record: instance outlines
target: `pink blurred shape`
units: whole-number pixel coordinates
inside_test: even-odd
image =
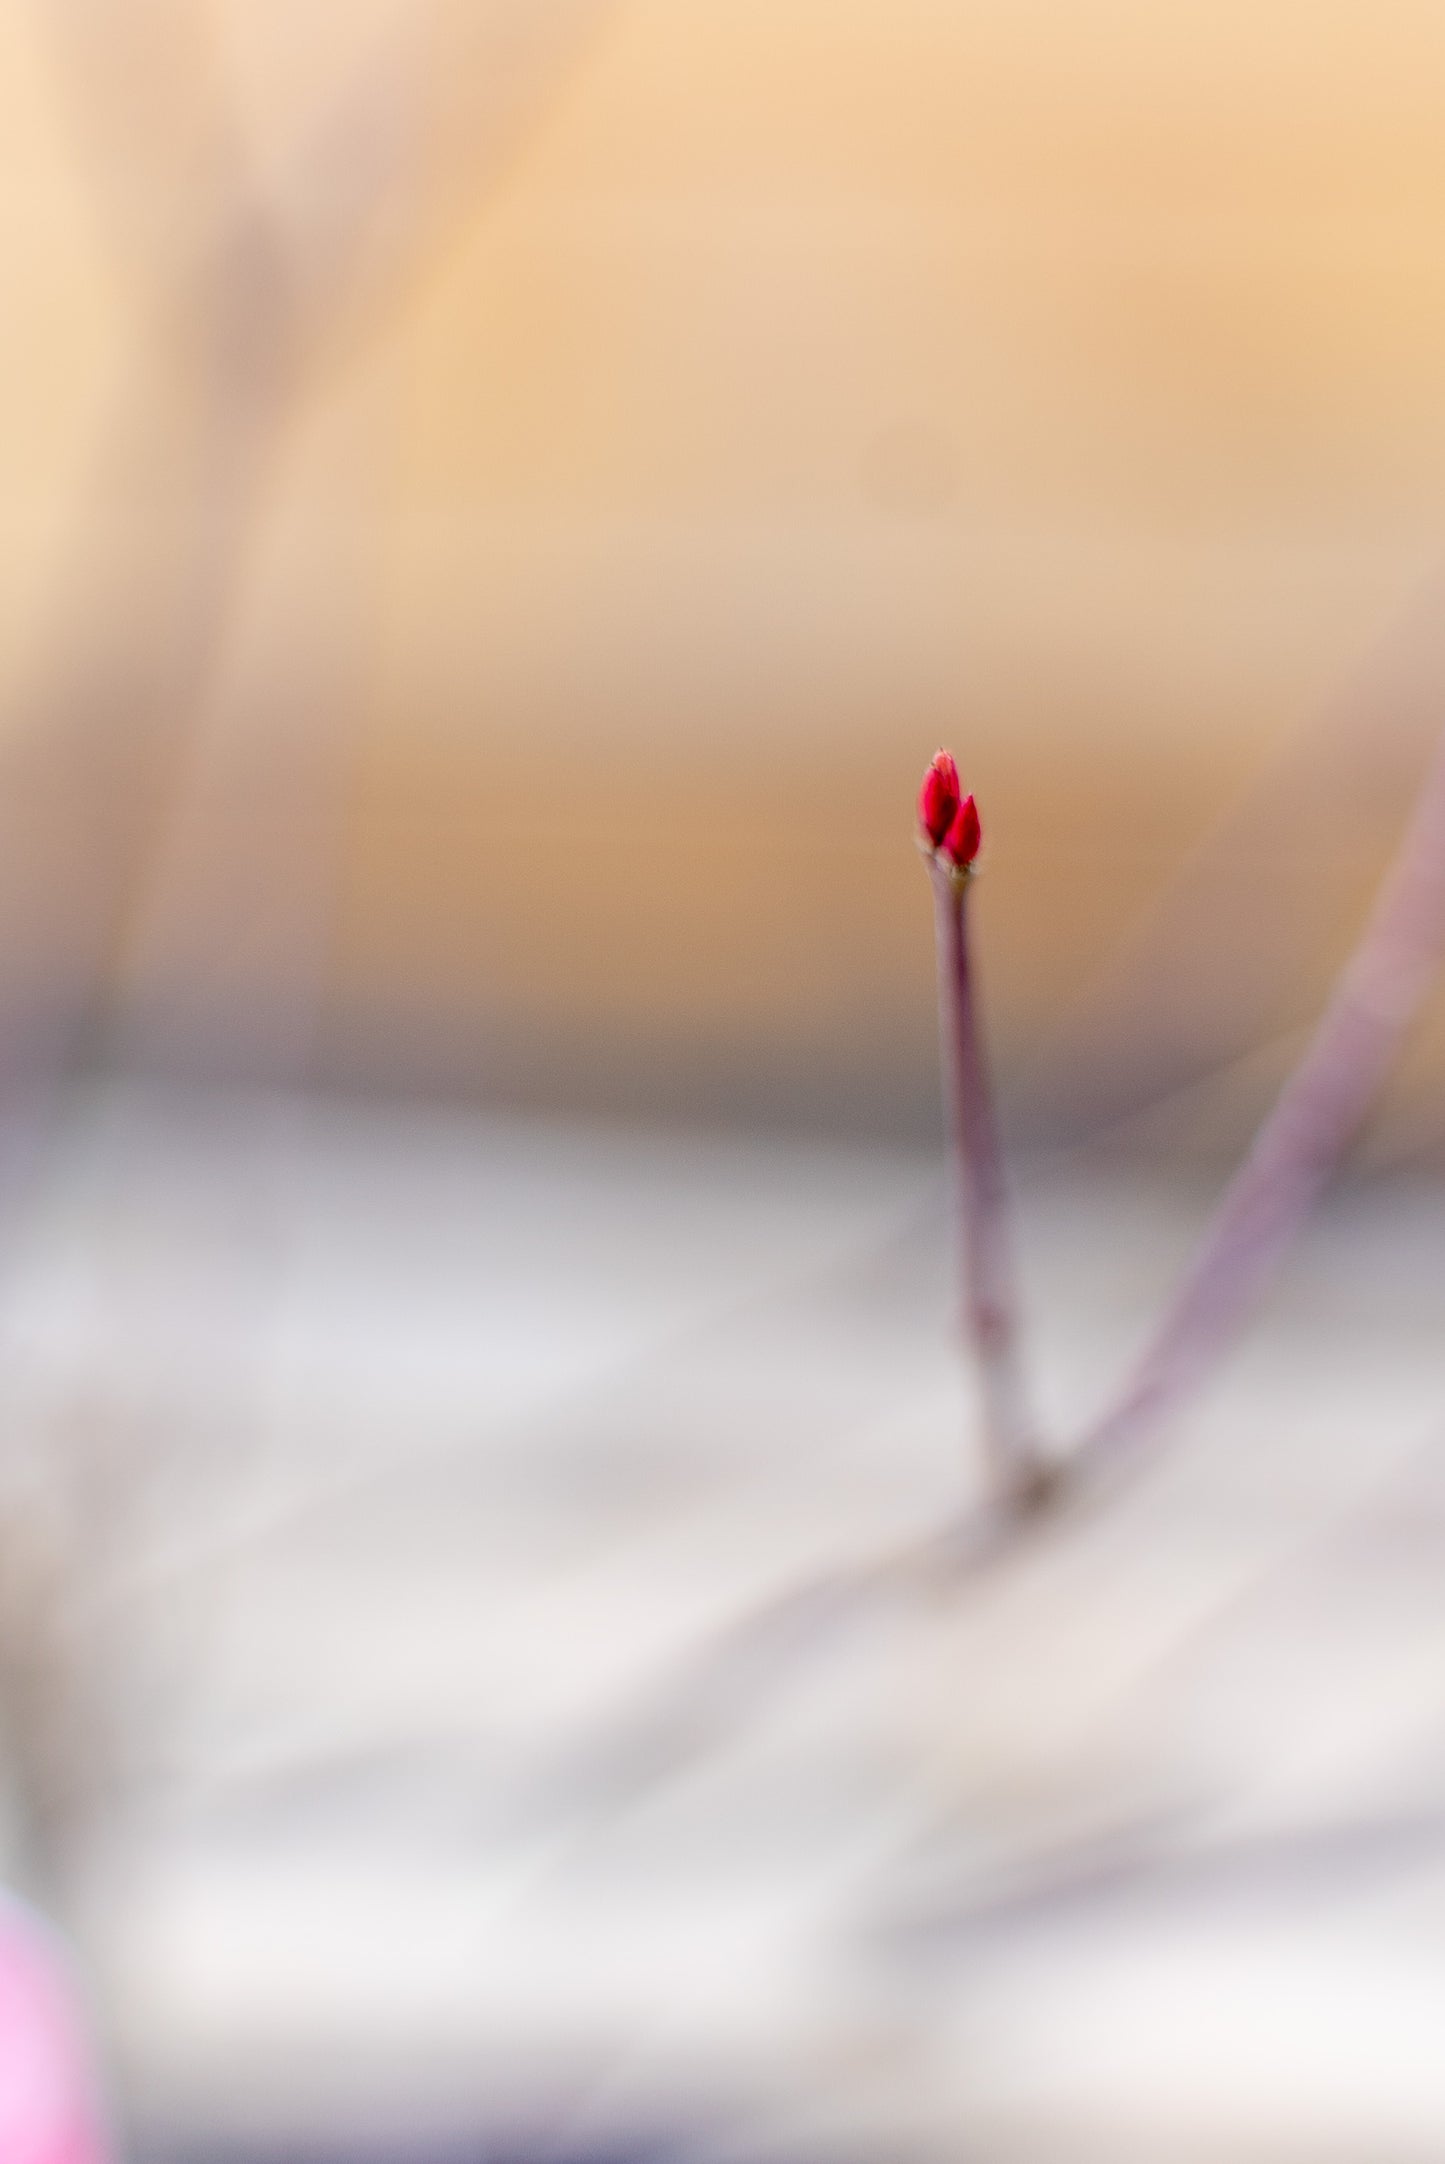
[[[102,2133],[84,2021],[60,1949],[44,1925],[13,1901],[0,1896],[0,2164],[109,2164],[110,2153]]]

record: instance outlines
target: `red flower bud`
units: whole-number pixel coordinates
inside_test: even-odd
[[[982,838],[981,824],[974,797],[970,792],[959,804],[939,846],[943,855],[957,868],[964,869],[971,865],[978,854]]]
[[[960,807],[960,784],[956,764],[951,754],[941,749],[936,754],[925,774],[918,800],[918,814],[920,825],[931,846],[937,848],[941,846]]]

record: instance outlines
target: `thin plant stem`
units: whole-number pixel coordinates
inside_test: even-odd
[[[1204,1371],[1240,1325],[1363,1119],[1436,975],[1445,934],[1445,739],[1443,734],[1408,826],[1357,946],[1297,1067],[1288,1078],[1215,1212],[1196,1255],[1160,1325],[1117,1398],[1077,1446],[1073,1463],[1087,1469],[1141,1441]]]
[[[967,905],[971,880],[928,851],[935,896],[943,1054],[959,1189],[959,1222],[966,1291],[965,1324],[980,1375],[992,1492],[984,1505],[944,1531],[793,1587],[711,1637],[659,1696],[642,1708],[620,1742],[610,1733],[596,1753],[545,1777],[539,1793],[563,1797],[593,1825],[644,1793],[658,1776],[721,1744],[743,1714],[886,1603],[975,1582],[1017,1554],[1021,1540],[1050,1536],[1068,1517],[1027,1507],[1045,1501],[1070,1504],[1091,1478],[1157,1434],[1158,1425],[1224,1346],[1282,1254],[1379,1087],[1436,972],[1445,938],[1445,740],[1444,736],[1370,920],[1309,1045],[1226,1193],[1160,1328],[1114,1404],[1065,1458],[1044,1452],[1023,1391],[1008,1204],[968,939]]]
[[[998,1133],[969,938],[968,902],[973,880],[970,870],[953,870],[936,855],[929,862],[935,897],[940,1020],[946,1101],[957,1192],[964,1332],[972,1351],[981,1399],[983,1449],[993,1499],[1008,1506],[1024,1506],[1040,1498],[1046,1472],[1024,1387],[1008,1193]]]

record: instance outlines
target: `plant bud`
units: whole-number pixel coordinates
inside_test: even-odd
[[[971,792],[959,802],[941,842],[938,846],[951,865],[960,870],[970,867],[979,853],[982,837],[981,824],[974,796]]]
[[[931,847],[936,849],[942,845],[960,807],[960,787],[957,767],[951,754],[941,749],[935,755],[925,774],[918,798],[918,816],[921,829]]]

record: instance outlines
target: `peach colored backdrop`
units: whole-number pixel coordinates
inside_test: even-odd
[[[847,1118],[901,1130],[933,1119],[928,910],[907,830],[917,771],[940,738],[959,750],[990,829],[986,963],[1017,1115],[1057,1131],[1121,1116],[1178,1140],[1231,1134],[1259,1104],[1377,875],[1445,692],[1433,603],[1445,508],[1445,14],[1410,0],[1047,0],[225,0],[54,0],[0,17],[0,250],[9,330],[0,353],[0,988],[17,1075],[100,1059],[700,1114]],[[1381,1133],[1386,1151],[1430,1142],[1445,1060],[1439,1012]]]

